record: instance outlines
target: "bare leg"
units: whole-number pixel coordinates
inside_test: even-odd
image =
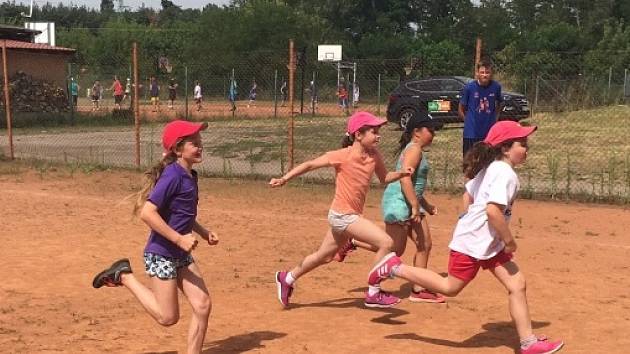
[[[418,268],[402,264],[396,271],[396,276],[418,285],[431,291],[449,296],[455,296],[469,283],[453,276],[443,277],[437,273],[424,268]]]
[[[514,262],[510,261],[491,270],[495,277],[502,283],[509,293],[509,304],[510,314],[515,324],[520,339],[524,339],[530,337],[532,333],[531,321],[529,313],[526,295],[526,284],[524,276],[519,270],[518,266]]]
[[[338,248],[345,243],[348,237],[346,233],[340,234],[333,234],[332,230],[329,229],[325,236],[320,248],[315,252],[304,258],[300,264],[291,270],[292,275],[296,279],[318,267],[331,261]]]
[[[375,255],[375,261],[376,263],[392,250],[393,242],[386,232],[367,219],[360,217],[357,221],[349,225],[345,233],[356,240],[370,244],[378,248]]]
[[[411,225],[412,231],[410,235],[416,247],[416,251],[413,258],[413,266],[426,269],[428,266],[428,260],[432,246],[432,241],[426,216],[422,217],[420,223],[414,223]],[[417,292],[423,290],[416,284],[414,284],[413,289]]]
[[[156,277],[151,277],[152,290],[148,288],[138,281],[132,273],[123,273],[121,276],[121,283],[134,295],[149,314],[160,324],[164,326],[168,326],[176,324],[179,318],[179,310],[177,292],[177,283],[176,279],[162,280]]]
[[[367,250],[373,252],[374,252],[378,251],[378,247],[372,245],[361,241],[355,240],[352,241],[355,246],[355,247]]]
[[[208,326],[208,322],[212,306],[208,290],[202,277],[199,269],[196,263],[192,263],[187,267],[178,269],[178,285],[190,303],[193,311],[188,334],[188,354],[197,354],[201,353]]]
[[[407,238],[411,236],[411,230],[409,225],[394,223],[396,224],[391,224],[385,223],[385,229],[386,233],[390,236],[393,242],[393,246],[392,251],[394,251],[399,258],[404,254],[406,247],[407,242]]]
[[[388,235],[392,238],[393,242],[392,250],[396,252],[397,256],[402,256],[405,250],[406,246],[407,239],[409,232],[406,225],[394,224],[385,224],[385,230]],[[379,248],[372,244],[353,239],[353,244],[358,248],[364,249],[373,252],[377,252]]]

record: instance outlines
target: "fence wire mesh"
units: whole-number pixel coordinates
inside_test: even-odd
[[[131,60],[116,59],[108,66],[68,65],[66,82],[53,84],[60,89],[63,104],[52,107],[44,103],[53,99],[48,95],[18,92],[17,80],[37,88],[50,84],[25,72],[22,77],[10,77],[13,101],[25,100],[22,96],[34,95],[28,105],[13,106],[13,146],[16,158],[52,161],[73,165],[86,164],[136,168],[134,153],[136,144],[132,106],[134,87],[138,88],[141,123],[140,136],[140,167],[145,168],[161,158],[161,132],[164,122],[177,118],[209,122],[209,129],[202,134],[204,142],[204,161],[198,169],[206,175],[228,177],[268,177],[280,175],[288,170],[290,147],[288,129],[290,116],[288,60],[263,53],[237,60],[194,60],[174,66],[149,58],[140,58],[138,83],[134,83]],[[630,76],[623,66],[593,69],[579,53],[504,53],[492,54],[495,79],[501,83],[507,99],[522,99],[521,108],[528,109],[522,123],[540,126],[533,137],[528,162],[520,171],[524,195],[572,199],[630,202],[630,109],[627,104],[630,93]],[[391,123],[382,130],[381,149],[389,167],[393,168],[405,110],[395,106],[397,87],[432,77],[436,99],[450,101],[450,110],[440,117],[450,122],[436,136],[428,154],[431,165],[429,185],[433,189],[456,190],[462,187],[461,163],[462,125],[456,114],[458,94],[473,68],[463,71],[460,65],[450,71],[438,65],[412,60],[369,60],[335,62],[299,61],[295,71],[293,111],[295,117],[293,151],[295,164],[340,147],[348,115],[360,110],[387,117]],[[6,121],[2,120],[0,145],[5,156],[9,155]],[[334,171],[318,171],[309,177],[332,181]],[[412,111],[428,103],[427,97],[418,100]],[[121,88],[116,89],[115,78],[119,80]]]

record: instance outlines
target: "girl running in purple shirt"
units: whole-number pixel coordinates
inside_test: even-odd
[[[96,276],[93,281],[93,288],[125,286],[139,301],[148,313],[161,325],[168,326],[177,323],[179,318],[178,287],[182,290],[192,307],[193,313],[188,335],[188,353],[201,353],[211,309],[211,298],[200,271],[191,254],[198,242],[191,232],[198,234],[211,245],[216,245],[218,241],[217,235],[196,222],[198,198],[197,172],[191,168],[202,161],[202,145],[200,131],[207,127],[206,123],[201,124],[177,120],[167,124],[163,132],[162,141],[165,151],[163,159],[146,173],[146,181],[140,193],[133,213],[139,213],[140,218],[152,229],[144,253],[145,269],[151,280],[151,288],[146,287],[133,276],[128,258],[117,261]]]

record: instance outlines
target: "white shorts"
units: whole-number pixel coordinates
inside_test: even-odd
[[[344,214],[338,213],[330,209],[328,215],[328,220],[333,233],[341,233],[345,231],[349,225],[357,221],[361,216],[357,214]]]

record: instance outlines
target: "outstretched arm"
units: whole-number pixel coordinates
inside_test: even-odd
[[[380,154],[375,156],[376,162],[375,172],[379,180],[383,185],[391,183],[396,181],[404,177],[409,176],[414,173],[414,168],[410,166],[403,166],[403,170],[399,171],[387,172],[384,162]]]
[[[282,186],[292,179],[310,171],[318,169],[323,167],[327,167],[331,165],[327,156],[323,155],[319,157],[312,160],[307,161],[297,166],[280,178],[272,178],[268,184],[272,187],[278,187]]]

